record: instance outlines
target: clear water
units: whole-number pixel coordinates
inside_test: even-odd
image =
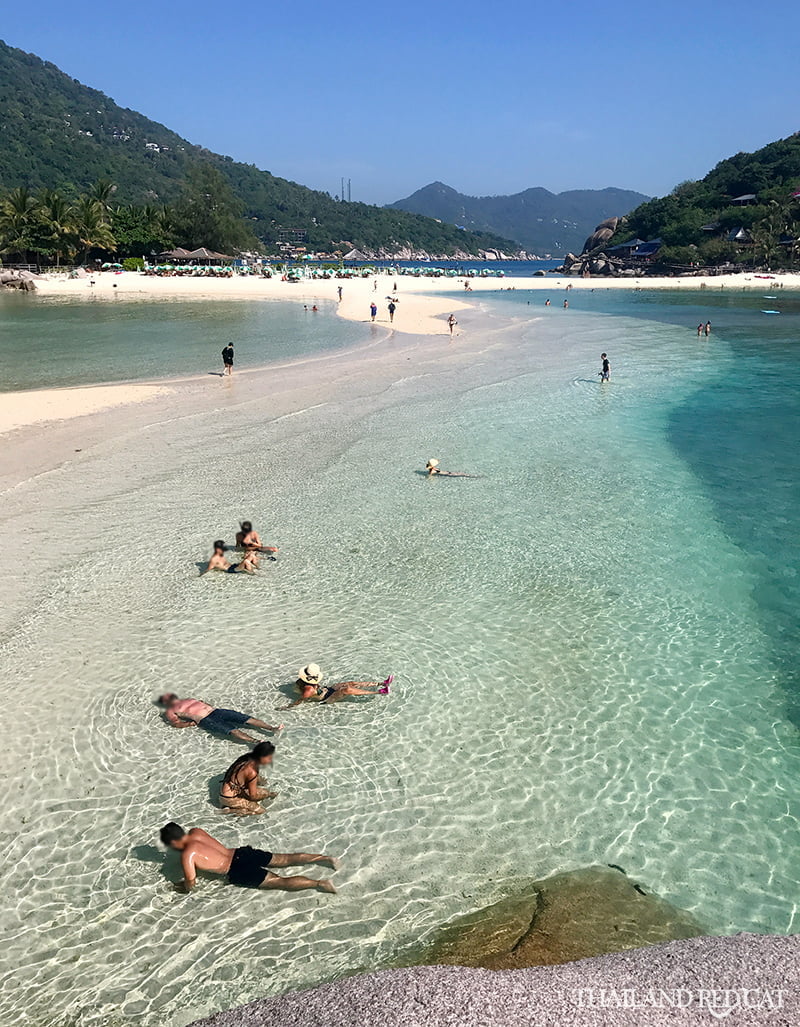
[[[180,1025],[209,1012],[380,961],[453,915],[498,899],[516,878],[611,861],[718,932],[797,930],[797,702],[798,456],[796,314],[762,320],[728,296],[713,309],[714,336],[699,343],[687,326],[700,318],[681,298],[596,293],[570,310],[531,311],[522,295],[483,299],[458,347],[426,341],[404,352],[398,340],[384,363],[343,356],[296,416],[276,416],[263,401],[163,420],[82,453],[71,465],[23,484],[4,497],[0,539],[18,555],[1,587],[25,598],[24,613],[5,618],[1,662],[6,730],[1,763],[6,779],[1,1019],[32,1025]],[[161,723],[151,699],[166,688],[273,718],[298,667],[313,658],[335,678],[398,675],[392,697],[287,713],[273,780],[281,795],[266,817],[231,822],[209,804],[209,786],[239,750],[195,731],[173,732]],[[210,880],[189,898],[168,891],[177,867],[156,848],[157,829],[168,819],[204,827],[226,841],[288,851],[307,848],[343,855],[339,896],[259,894]],[[196,577],[209,540],[249,515],[282,553],[258,578]],[[429,480],[413,472],[429,457],[484,476],[477,480]],[[613,382],[601,387],[595,378],[601,349],[612,356]]]
[[[222,370],[221,351],[231,340],[235,345],[237,368],[245,369],[313,353],[351,346],[370,337],[369,327],[347,323],[329,315],[334,305],[320,300],[320,313],[305,310],[303,302],[188,302],[180,300],[84,300],[26,295],[0,295],[0,391],[218,373]]]

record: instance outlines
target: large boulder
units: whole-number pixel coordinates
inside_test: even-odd
[[[478,911],[456,919],[438,930],[432,941],[409,962],[433,965],[444,964],[501,969],[560,963],[652,944],[703,935],[704,927],[689,912],[675,907],[660,897],[650,894],[618,868],[596,866],[562,873],[543,880],[523,883],[513,895]]]

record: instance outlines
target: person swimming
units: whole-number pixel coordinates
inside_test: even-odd
[[[441,470],[439,466],[439,460],[431,457],[425,465],[425,471],[429,477],[434,476],[471,478],[478,477],[465,472],[454,472]]]
[[[323,685],[324,673],[317,664],[311,663],[300,669],[294,688],[299,692],[299,698],[283,709],[291,709],[307,701],[313,701],[323,703],[335,702],[348,696],[381,695],[388,695],[394,678],[392,674],[382,682],[372,681],[364,681],[360,682],[350,681],[332,685]]]

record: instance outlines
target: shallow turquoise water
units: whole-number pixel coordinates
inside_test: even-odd
[[[0,391],[215,373],[222,371],[221,350],[231,340],[236,348],[235,369],[241,370],[303,355],[349,346],[371,337],[369,328],[330,316],[334,305],[321,300],[319,314],[305,309],[302,302],[143,300],[82,300],[26,295],[0,295]]]
[[[799,738],[792,716],[797,568],[797,363],[790,318],[767,328],[733,302],[714,310],[715,335],[699,344],[672,301],[596,295],[593,308],[530,312],[523,296],[489,300],[485,346],[452,363],[437,343],[381,388],[347,385],[322,408],[275,420],[261,403],[156,424],[81,455],[74,465],[25,484],[5,497],[0,536],[47,553],[46,574],[14,566],[3,584],[28,596],[24,615],[5,625],[0,661],[9,734],[1,759],[7,782],[3,932],[1,1016],[27,1024],[182,1024],[204,1013],[377,962],[456,913],[495,900],[520,874],[538,876],[594,862],[619,864],[647,887],[694,912],[713,931],[796,929]],[[273,718],[296,669],[313,658],[337,678],[398,674],[391,698],[287,714],[273,781],[281,796],[266,818],[230,823],[208,803],[209,786],[237,751],[198,732],[169,732],[150,700],[166,687]],[[172,818],[205,827],[232,844],[248,842],[281,851],[315,847],[343,855],[339,897],[248,894],[212,881],[183,901],[166,889],[173,870],[154,845],[159,825]],[[247,514],[282,550],[260,578],[196,577],[209,540]],[[479,480],[428,480],[413,472],[429,457],[483,475]],[[601,349],[612,355],[613,382],[602,387],[595,376]]]

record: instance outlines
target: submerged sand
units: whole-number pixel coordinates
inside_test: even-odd
[[[290,283],[275,277],[269,279],[237,276],[230,279],[198,277],[154,277],[132,272],[98,274],[92,278],[70,279],[63,275],[45,276],[36,281],[39,295],[92,301],[159,300],[167,299],[280,301],[308,304],[337,301],[337,315],[354,322],[370,322],[370,304],[374,301],[378,307],[377,323],[389,331],[418,336],[450,336],[446,318],[472,308],[470,300],[478,294],[532,290],[550,294],[553,306],[561,306],[571,291],[613,289],[726,290],[761,290],[779,287],[800,290],[800,273],[765,278],[752,274],[666,278],[584,279],[554,276],[498,279],[494,278],[455,279],[396,276],[384,273],[366,278],[315,280]],[[82,416],[164,396],[169,390],[156,383],[29,391],[0,395],[0,434],[44,422]],[[387,308],[390,297],[398,301],[393,323]],[[461,337],[465,327],[459,323],[453,334],[454,341]],[[342,287],[342,299],[338,301],[338,287]]]

